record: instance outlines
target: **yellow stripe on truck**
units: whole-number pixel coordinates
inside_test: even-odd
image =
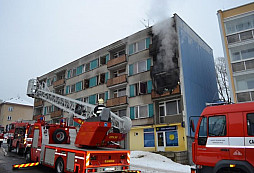
[[[36,163],[29,163],[25,164],[13,165],[13,169],[18,168],[24,168],[28,167],[37,166],[39,165],[39,162],[34,162]]]

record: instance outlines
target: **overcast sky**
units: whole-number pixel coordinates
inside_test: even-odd
[[[213,49],[214,57],[223,56],[223,52],[217,16],[217,10],[224,10],[252,2],[252,0],[146,0],[77,0],[73,1],[67,0],[0,0],[0,72],[1,76],[0,81],[0,99],[5,100],[19,96],[23,99],[32,102],[33,100],[26,96],[26,91],[27,83],[30,78],[36,78],[94,51],[141,30],[145,28],[141,21],[146,24],[148,23],[143,19],[148,19],[153,24],[168,17],[172,17],[175,12]]]

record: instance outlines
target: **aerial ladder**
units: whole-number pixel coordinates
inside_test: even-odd
[[[63,110],[64,111],[69,113],[70,118],[77,122],[81,125],[78,133],[76,138],[75,145],[79,147],[88,146],[107,146],[106,144],[109,142],[116,142],[124,139],[125,134],[129,132],[131,128],[132,124],[130,118],[125,116],[124,117],[120,117],[115,114],[111,112],[109,108],[104,108],[100,116],[96,117],[94,115],[94,111],[95,105],[90,104],[51,92],[47,86],[45,82],[40,83],[37,79],[30,79],[28,83],[27,94],[29,97],[41,99]]]

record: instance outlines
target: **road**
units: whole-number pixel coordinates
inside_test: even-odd
[[[23,156],[20,156],[15,153],[15,150],[12,151],[14,152],[7,152],[7,146],[8,145],[4,144],[3,145],[0,149],[0,173],[47,173],[54,173],[54,170],[49,168],[43,167],[35,167],[25,168],[17,170],[12,170],[12,165],[15,164],[20,164],[24,163],[25,160]]]

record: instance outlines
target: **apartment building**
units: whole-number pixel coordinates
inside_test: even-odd
[[[227,59],[227,68],[229,76],[230,86],[232,98],[233,102],[245,102],[254,101],[254,3],[251,3],[223,11],[219,10],[217,14],[219,22],[222,41],[223,46],[224,50],[224,54]]]
[[[189,134],[188,123],[190,116],[200,115],[207,102],[211,102],[218,99],[218,94],[212,50],[176,13],[173,17],[152,27],[147,28],[67,64],[42,76],[38,77],[39,82],[46,82],[50,90],[68,97],[93,104],[96,104],[99,98],[103,98],[106,102],[106,106],[108,107],[119,116],[127,116],[131,118],[133,126],[124,145],[132,150],[163,151],[186,151]],[[68,114],[48,103],[36,99],[34,105],[34,117],[44,115],[47,121],[58,122],[60,117],[68,116]]]
[[[30,103],[18,97],[17,98],[13,98],[9,100],[0,102],[0,126],[6,127],[6,125],[16,121],[28,120],[32,120],[33,118],[33,104]]]

